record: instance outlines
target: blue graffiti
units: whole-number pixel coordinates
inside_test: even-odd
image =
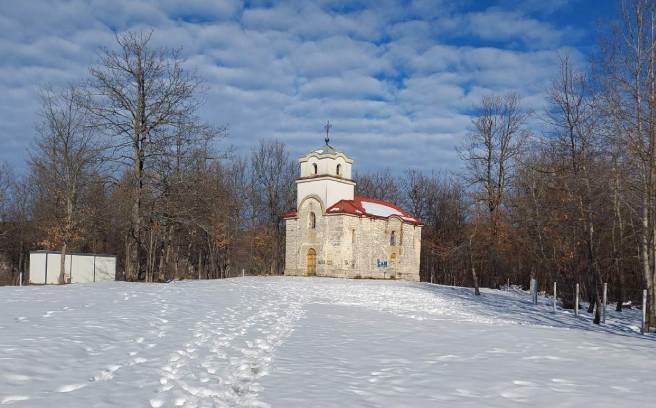
[[[377,259],[377,267],[380,268],[386,268],[388,267],[388,263],[387,260],[383,260]]]

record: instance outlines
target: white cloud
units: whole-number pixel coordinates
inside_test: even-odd
[[[388,167],[400,170],[407,167],[443,169],[459,166],[454,148],[470,126],[469,111],[483,93],[516,91],[523,95],[528,106],[536,108],[542,105],[544,89],[554,72],[559,51],[581,56],[565,46],[572,31],[526,16],[530,8],[499,8],[461,12],[456,2],[372,0],[358,2],[323,0],[312,2],[290,0],[270,7],[269,2],[250,2],[251,8],[236,0],[194,0],[186,2],[72,0],[66,3],[16,2],[5,5],[0,15],[0,106],[0,160],[8,160],[20,167],[35,126],[39,86],[57,86],[84,78],[100,46],[113,46],[114,31],[154,28],[153,44],[183,48],[187,66],[195,70],[208,84],[200,114],[207,122],[230,125],[230,143],[245,153],[259,138],[278,137],[286,141],[295,156],[323,142],[322,126],[328,118],[334,124],[333,141],[354,157],[360,170]]]

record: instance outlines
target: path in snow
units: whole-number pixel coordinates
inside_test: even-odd
[[[503,406],[526,403],[567,406],[592,401],[598,406],[645,402],[656,397],[656,384],[648,362],[656,360],[655,339],[636,334],[636,310],[622,315],[610,313],[608,326],[593,327],[585,314],[578,319],[563,311],[554,316],[546,299],[536,307],[519,294],[487,291],[478,299],[466,289],[414,283],[277,277],[147,284],[113,283],[39,287],[0,287],[0,404],[19,407],[226,406],[433,406],[440,402],[453,406]]]

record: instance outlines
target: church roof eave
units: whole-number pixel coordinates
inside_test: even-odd
[[[388,219],[394,217],[404,222],[418,226],[424,226],[421,220],[392,203],[382,200],[359,196],[355,196],[353,200],[341,200],[334,204],[326,210],[326,215],[331,215],[346,214],[353,215],[375,219]]]

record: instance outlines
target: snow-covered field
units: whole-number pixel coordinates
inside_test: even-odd
[[[484,407],[530,406],[547,407],[601,407],[652,406],[656,400],[656,337],[639,335],[638,311],[611,312],[606,326],[593,327],[586,312],[578,318],[563,310],[553,315],[548,299],[533,307],[525,293],[486,291],[476,299],[469,289],[401,282],[280,277],[178,282],[167,284],[139,284],[118,282],[57,287],[0,287],[0,404],[21,407],[145,407],[175,406],[196,407],[251,406],[256,407]]]

